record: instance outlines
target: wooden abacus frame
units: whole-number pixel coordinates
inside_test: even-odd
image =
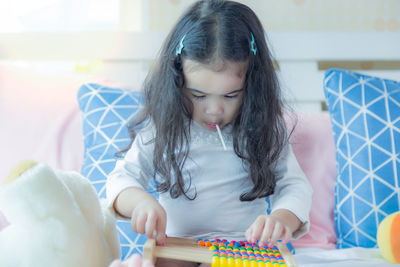
[[[148,239],[145,244],[143,248],[143,258],[151,260],[154,263],[156,263],[157,258],[163,258],[194,262],[205,263],[212,264],[212,257],[213,253],[206,247],[199,246],[194,239],[189,239],[173,237],[167,237],[164,246],[158,246],[154,239]],[[286,245],[280,242],[277,242],[276,246],[279,250],[285,262],[288,267],[296,267],[298,266],[294,259],[293,255],[291,253],[288,249]]]

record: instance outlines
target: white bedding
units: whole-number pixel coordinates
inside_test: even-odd
[[[374,249],[360,248],[355,248],[344,249],[330,250],[326,250],[315,248],[297,248],[294,257],[299,267],[331,267],[335,266],[346,267],[373,267],[380,266],[378,267],[400,266],[400,264],[392,264],[385,260],[380,254],[379,249]]]

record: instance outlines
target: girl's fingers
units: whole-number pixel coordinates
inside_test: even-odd
[[[136,223],[136,216],[134,212],[132,212],[131,219],[131,226],[133,231],[136,232],[137,232]]]
[[[263,246],[264,245],[270,240],[272,232],[274,231],[275,224],[275,220],[271,219],[272,218],[267,218],[265,224],[263,231],[258,244],[259,246]]]
[[[145,234],[145,227],[147,219],[147,214],[143,214],[139,216],[136,221],[136,232],[141,234]]]
[[[268,246],[270,247],[274,246],[277,241],[277,240],[281,238],[283,234],[284,228],[281,223],[277,222],[275,225],[273,233],[271,235],[270,242],[269,240]]]
[[[156,216],[152,215],[150,215],[146,223],[146,234],[148,238],[156,238],[153,236],[156,227],[156,223],[157,219]]]
[[[253,229],[254,226],[252,225],[251,224],[250,228],[247,229],[245,233],[245,237],[247,241],[252,243],[253,241],[251,240]]]
[[[266,220],[266,216],[259,216],[254,223],[252,229],[249,242],[253,243],[257,242],[257,240],[261,235],[265,226]]]
[[[289,242],[292,237],[292,234],[289,228],[287,227],[285,227],[285,234],[283,239],[282,242],[286,244],[288,242]]]
[[[157,222],[156,226],[157,234],[156,240],[157,244],[165,245],[164,244],[165,240],[166,226],[166,217],[164,216],[158,216],[157,218]]]

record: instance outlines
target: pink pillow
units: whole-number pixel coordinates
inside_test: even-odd
[[[309,180],[314,191],[313,193],[312,206],[310,216],[310,232],[297,240],[292,241],[295,247],[316,247],[326,249],[332,249],[336,248],[336,234],[334,220],[334,188],[336,173],[335,152],[333,134],[331,127],[330,118],[328,113],[312,114],[301,113],[297,115],[297,125],[291,139],[293,150],[296,157],[301,168]],[[289,124],[294,122],[289,120]]]

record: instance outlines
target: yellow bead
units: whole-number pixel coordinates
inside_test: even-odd
[[[211,266],[214,267],[220,267],[220,260],[218,256],[213,256],[212,258],[212,262]]]
[[[233,257],[228,257],[228,267],[235,267],[236,266],[235,261]]]
[[[238,258],[236,258],[235,261],[236,265],[234,266],[239,267],[243,267],[243,263],[242,259]]]
[[[220,267],[228,267],[228,262],[226,257],[220,257]]]
[[[246,267],[251,267],[250,261],[247,259],[246,258],[243,262],[243,266]]]

